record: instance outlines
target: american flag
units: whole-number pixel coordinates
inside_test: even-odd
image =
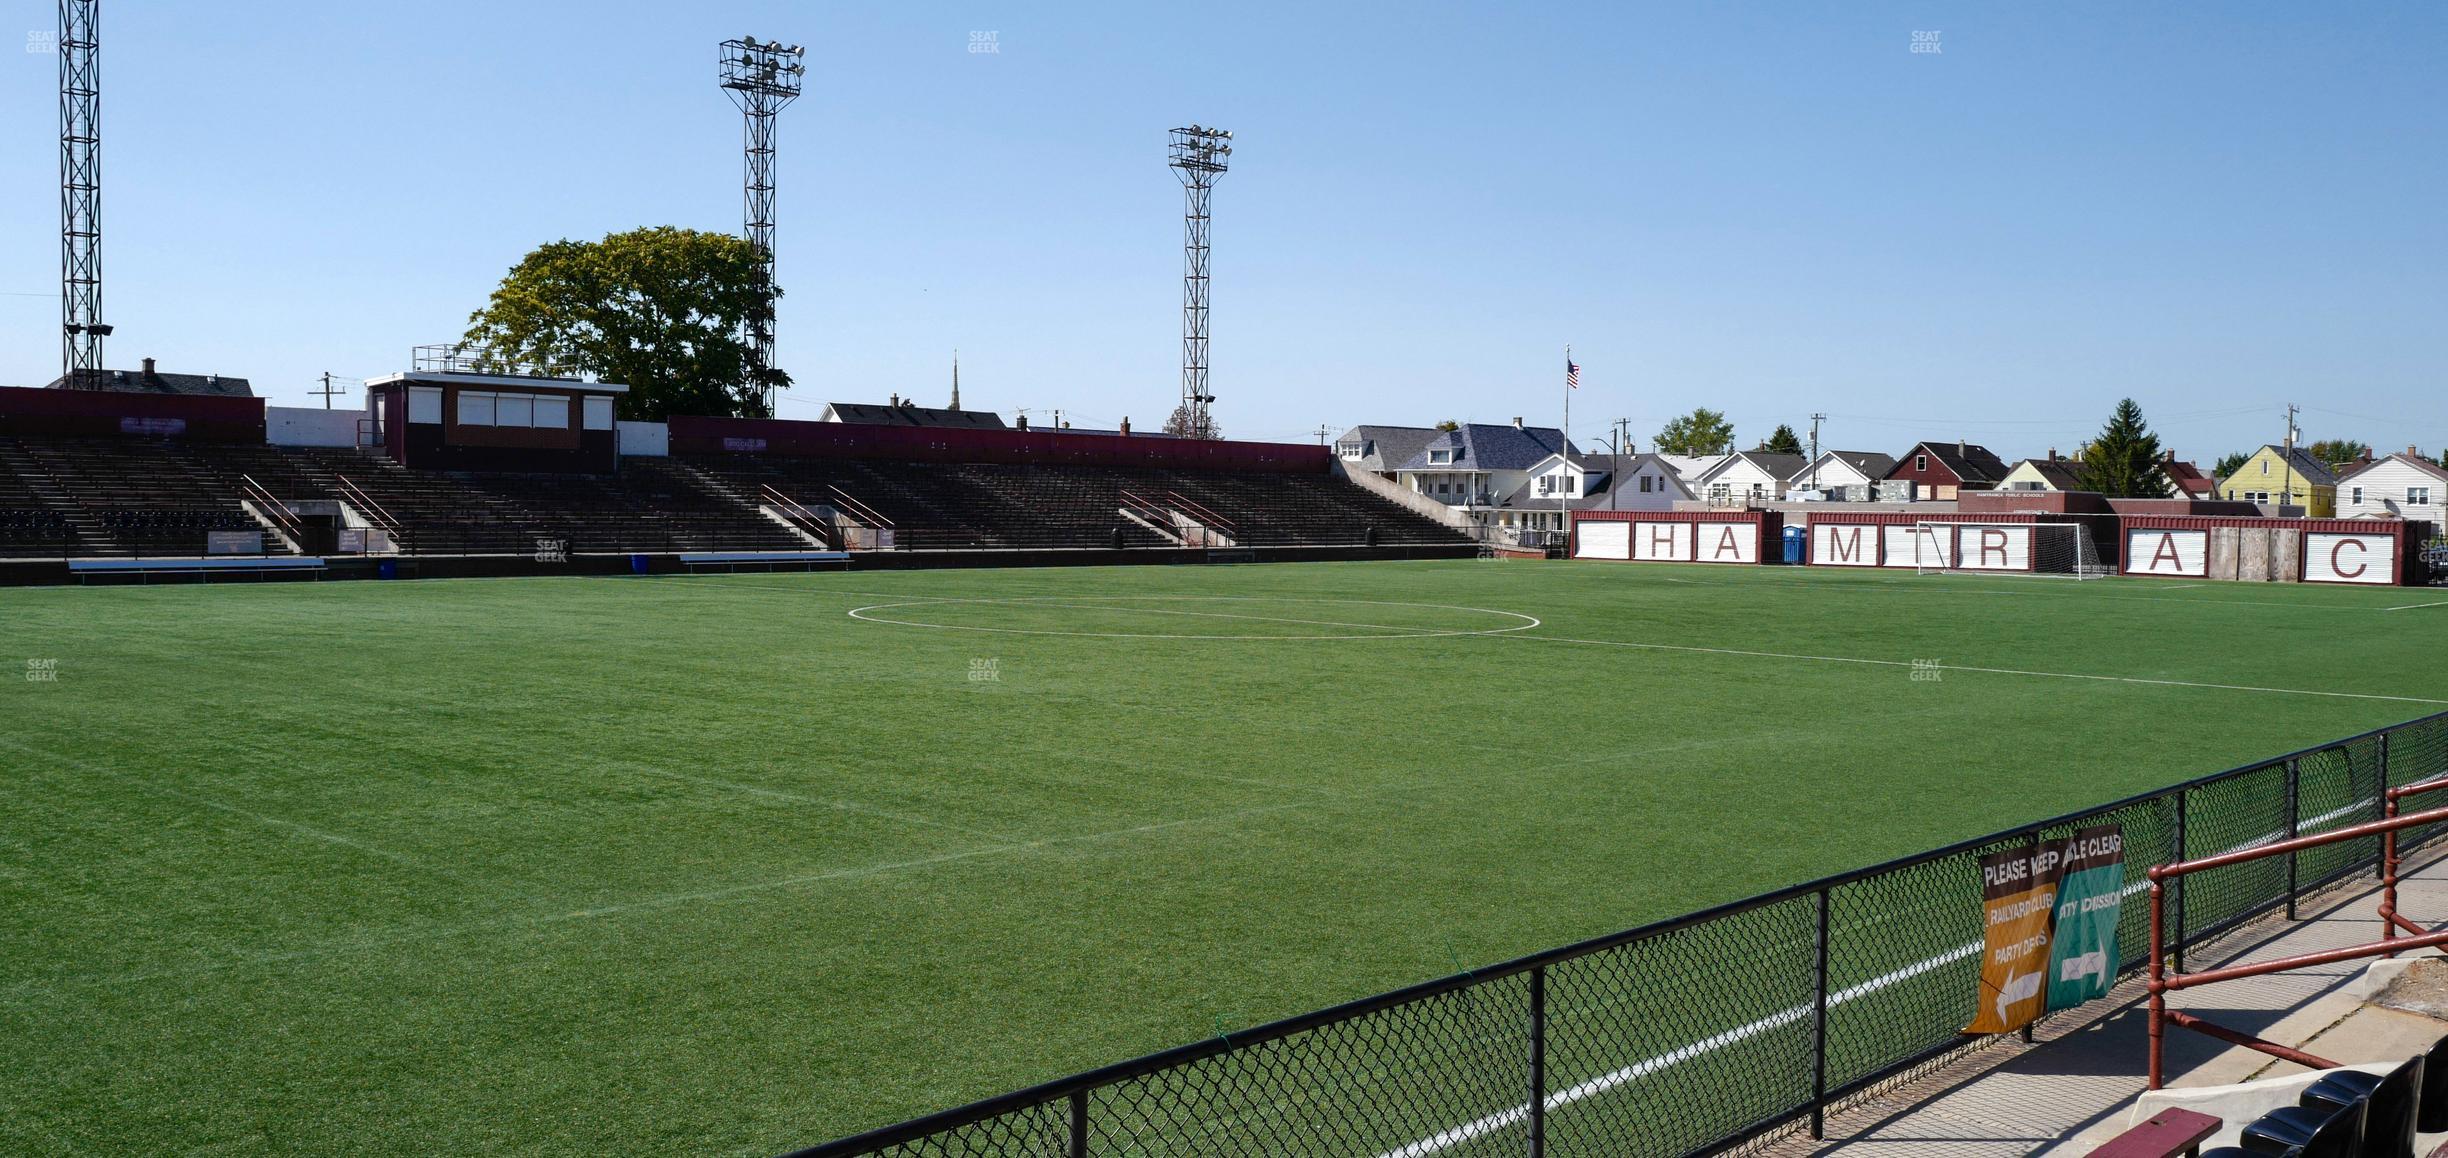
[[[1579,385],[1580,367],[1568,357],[1566,364],[1566,379],[1568,387],[1576,389]]]

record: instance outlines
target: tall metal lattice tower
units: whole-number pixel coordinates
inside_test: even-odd
[[[801,94],[804,47],[762,42],[750,35],[721,43],[720,83],[744,116],[744,234],[761,256],[760,276],[765,288],[761,308],[749,317],[744,335],[752,351],[752,370],[762,387],[765,414],[774,414],[774,390],[766,375],[774,366],[774,171],[776,115]]]
[[[62,373],[64,384],[72,388],[95,388],[104,365],[104,340],[112,328],[101,321],[98,0],[60,0],[57,51],[59,63],[61,141]]]
[[[1182,354],[1182,409],[1186,420],[1183,433],[1192,438],[1211,438],[1210,404],[1215,400],[1209,386],[1209,249],[1211,192],[1216,178],[1226,171],[1231,150],[1231,132],[1194,125],[1170,130],[1170,165],[1178,174],[1186,192]]]

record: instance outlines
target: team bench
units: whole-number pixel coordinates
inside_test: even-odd
[[[693,571],[705,568],[719,568],[733,572],[744,567],[771,570],[781,567],[808,568],[829,564],[847,565],[851,555],[843,551],[712,551],[708,552],[681,552],[678,557],[681,563]]]
[[[143,559],[80,559],[68,561],[69,571],[83,582],[97,575],[134,576],[145,582],[155,575],[185,575],[206,578],[218,574],[266,576],[272,574],[310,574],[319,579],[326,568],[326,561],[321,557],[251,556],[247,557]]]

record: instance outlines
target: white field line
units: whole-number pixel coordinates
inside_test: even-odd
[[[2382,609],[2386,611],[2398,611],[2448,606],[2448,601],[2434,602],[2390,607]]]
[[[1601,1094],[1685,1062],[1781,1027],[1812,1017],[1816,1003],[1793,1006],[1755,1021],[1714,1034],[1699,1041],[1610,1072],[1548,1095],[1544,1101],[1549,1111]],[[1528,1104],[1492,1114],[1383,1154],[1378,1158],[1424,1158],[1482,1136],[1511,1127],[1529,1118]],[[1832,1009],[1983,952],[1984,942],[1972,942],[1829,994],[1828,1007]],[[2376,798],[2366,798],[2299,823],[2298,830],[2351,814],[2375,804]],[[2242,842],[2219,854],[2257,848],[2285,838],[2283,829]],[[2149,889],[2148,880],[2128,884],[2121,895],[2129,897]]]
[[[2448,700],[2408,696],[2224,684],[2178,680],[1946,664],[1924,665],[1924,669],[1964,672],[2186,688],[2446,705]],[[1575,644],[1798,661],[1911,668],[1912,661],[1772,652],[1756,650],[1506,633],[1505,638]]]

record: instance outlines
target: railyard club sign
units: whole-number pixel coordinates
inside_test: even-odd
[[[1984,856],[1980,861],[1985,925],[1978,1009],[1963,1033],[1992,1034],[2020,1029],[2043,1013],[2073,1006],[2107,993],[2119,962],[2117,935],[2124,884],[2121,826],[2111,824],[2082,829],[2067,838],[2035,842]]]

